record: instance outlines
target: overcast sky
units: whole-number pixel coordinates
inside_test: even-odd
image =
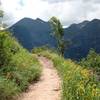
[[[29,17],[34,19],[39,18],[44,19],[42,20],[46,21],[50,19],[50,17],[55,16],[59,18],[64,26],[67,26],[73,23],[78,23],[84,20],[91,20],[95,18],[96,18],[100,19],[100,0],[0,0],[2,5],[2,7],[5,12],[5,16],[4,20],[9,23],[12,24],[21,19],[24,17]]]

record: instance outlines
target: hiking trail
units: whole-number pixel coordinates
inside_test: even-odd
[[[28,91],[24,93],[22,93],[22,94],[18,100],[60,100],[61,98],[61,82],[59,77],[57,73],[57,70],[54,68],[53,63],[53,62],[45,57],[38,57],[38,59],[40,63],[42,66],[42,71],[40,79],[38,82],[30,85]]]

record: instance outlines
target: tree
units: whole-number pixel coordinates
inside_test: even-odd
[[[64,38],[64,30],[62,25],[59,20],[60,19],[55,18],[57,17],[52,17],[49,21],[52,27],[53,35],[54,36],[55,36],[57,43],[57,49],[59,53],[63,56],[64,55],[65,47],[65,43],[66,45]]]
[[[0,30],[4,29],[3,28],[3,18],[4,14],[3,10],[0,10]]]

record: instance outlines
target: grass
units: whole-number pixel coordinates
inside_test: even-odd
[[[57,69],[60,76],[62,80],[62,100],[100,100],[100,84],[98,80],[97,81],[93,72],[91,72],[93,71],[82,67],[79,65],[75,63],[71,60],[69,59],[65,59],[57,54],[58,53],[53,53],[52,51],[48,50],[42,51],[41,49],[41,52],[36,52],[40,55],[46,56],[47,57],[53,61],[54,65]]]
[[[5,32],[0,32],[0,100],[11,100],[15,99],[15,97],[19,95],[21,92],[26,90],[30,82],[36,81],[39,77],[41,73],[41,68],[39,63],[36,57],[23,48],[17,41],[13,36],[12,38],[11,33],[3,31]]]
[[[89,53],[86,58],[84,58],[79,62],[78,63],[82,66],[86,66],[84,67],[90,68],[95,71],[93,72],[96,74],[97,74],[99,81],[100,79],[100,54],[95,52],[95,50],[91,49],[89,52]]]

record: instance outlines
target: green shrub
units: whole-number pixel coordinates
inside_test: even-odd
[[[17,96],[19,94],[20,90],[20,88],[18,88],[16,84],[12,81],[8,80],[5,78],[0,76],[0,100],[11,100],[15,97],[13,96]]]
[[[4,32],[0,32],[0,83],[1,81],[0,86],[0,98],[2,98],[2,100],[9,100],[13,99],[13,97],[17,95],[18,93],[19,95],[19,92],[23,91],[28,87],[29,83],[38,79],[41,73],[41,70],[40,65],[38,61],[35,56],[31,54],[21,46],[20,45],[16,40],[14,37],[13,38],[9,32],[2,31]]]
[[[18,43],[14,40],[16,39],[12,38],[10,33],[5,31],[1,31],[3,32],[0,32],[0,66],[4,66],[8,65],[11,59],[11,58],[16,51],[17,53],[18,48],[19,50],[19,46]]]
[[[49,50],[53,52],[57,52],[58,51],[54,48],[50,48],[50,46],[48,45],[43,45],[45,46],[37,47],[32,49],[32,53],[33,53],[37,54],[35,53],[39,54],[40,52]]]
[[[10,48],[10,43],[8,33],[4,32],[0,32],[0,66],[5,66],[3,65],[8,64],[9,60],[10,61],[12,54],[9,48]],[[7,41],[8,41],[8,42],[7,43]]]
[[[100,54],[97,54],[92,48],[89,53],[86,58],[85,58],[80,61],[80,65],[83,66],[88,67],[92,69],[98,73],[96,74],[100,74]]]

